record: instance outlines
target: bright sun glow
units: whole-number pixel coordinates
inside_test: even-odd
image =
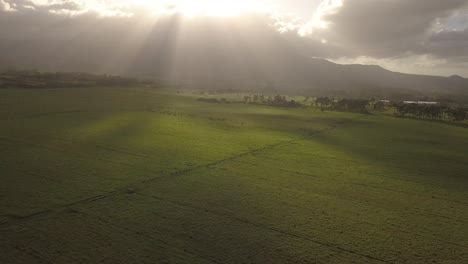
[[[257,11],[263,11],[261,1],[249,0],[251,1],[243,0],[196,0],[198,1],[190,0],[169,0],[163,1],[141,0],[133,0],[132,3],[154,9],[155,12],[172,13],[180,13],[190,17],[203,15],[208,16],[235,16],[246,12]]]

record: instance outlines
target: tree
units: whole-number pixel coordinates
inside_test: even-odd
[[[441,119],[444,111],[444,108],[441,106],[436,106],[432,105],[434,106],[430,106],[424,107],[422,108],[426,117],[428,117],[432,119]]]
[[[332,100],[327,97],[319,97],[316,99],[316,103],[320,105],[321,107],[325,106],[329,106],[332,102]]]
[[[259,97],[256,93],[253,97],[253,102],[258,103],[259,99]]]
[[[356,112],[367,113],[367,106],[370,102],[368,100],[358,99],[342,99],[332,104],[333,108],[339,110]]]
[[[447,111],[447,113],[452,120],[455,121],[463,121],[467,119],[468,119],[468,113],[463,109],[462,108],[454,109],[449,108]]]
[[[265,101],[265,97],[262,93],[259,97],[259,99],[262,103],[263,102]]]
[[[278,105],[285,105],[287,104],[287,100],[285,96],[277,95],[273,98],[273,104]]]
[[[375,103],[373,108],[375,109],[373,110],[380,111],[384,111],[385,109],[385,103],[381,101],[380,101],[376,103]]]

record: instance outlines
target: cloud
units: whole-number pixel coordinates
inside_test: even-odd
[[[444,30],[431,34],[425,46],[425,51],[432,54],[452,60],[468,60],[468,27],[464,30]]]
[[[449,16],[454,12],[467,5],[468,0],[446,0],[442,1],[436,0],[353,0],[335,1],[323,1],[319,16],[319,21],[323,26],[323,30],[317,30],[317,23],[308,26],[315,30],[308,30],[311,37],[325,39],[329,42],[339,45],[346,49],[348,54],[336,54],[339,55],[358,56],[389,57],[396,56],[410,52],[418,53],[423,51],[437,22]]]
[[[10,64],[35,66],[42,62],[47,67],[54,69],[61,67],[71,68],[73,61],[83,69],[89,67],[109,69],[95,64],[107,61],[115,69],[117,63],[129,62],[143,45],[150,47],[149,40],[164,46],[161,41],[170,30],[177,30],[180,39],[198,33],[204,37],[208,28],[216,33],[217,39],[207,38],[215,43],[221,42],[232,50],[236,47],[240,49],[248,43],[261,51],[261,42],[268,49],[278,52],[288,53],[287,49],[294,48],[294,52],[305,56],[324,58],[345,63],[378,63],[391,69],[411,72],[447,74],[450,70],[460,74],[468,63],[468,0],[323,0],[309,22],[294,14],[278,12],[250,14],[248,19],[239,20],[222,18],[211,19],[191,18],[181,19],[175,28],[171,23],[160,22],[173,15],[155,14],[155,10],[173,10],[162,1],[151,1],[152,10],[146,5],[129,5],[128,1],[114,0],[109,1],[79,0],[0,0],[0,53]],[[278,41],[277,46],[283,46],[281,52],[269,41]],[[228,36],[236,45],[227,44]],[[197,37],[191,36],[193,43]],[[63,61],[65,57],[69,64]]]
[[[57,0],[53,1],[43,0],[0,0],[0,7],[4,6],[3,11],[12,11],[20,13],[29,12],[42,12],[46,13],[58,11],[62,10],[73,11],[78,11],[84,8],[78,2],[71,0]]]
[[[438,71],[428,69],[444,69],[439,72],[444,75],[448,70],[462,72],[468,61],[468,0],[410,0],[324,0],[320,6],[313,19],[297,31],[312,42],[318,42],[326,40],[327,45],[323,45],[321,52],[310,50],[311,55],[323,54],[330,59],[342,62],[377,62],[382,65],[389,65],[390,69],[398,70],[398,65],[409,72],[422,72],[433,73]],[[408,64],[413,66],[413,70],[409,69]],[[465,77],[468,72],[464,72]]]
[[[4,0],[0,0],[0,11],[4,11],[9,12],[7,11],[12,11],[14,10],[10,4]]]

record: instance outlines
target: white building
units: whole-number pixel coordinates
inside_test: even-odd
[[[405,101],[402,103],[406,104],[410,104],[425,105],[440,105],[440,102],[436,102],[420,101]]]

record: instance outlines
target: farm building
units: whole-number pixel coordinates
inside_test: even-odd
[[[436,102],[420,101],[405,101],[402,103],[406,104],[410,104],[425,105],[440,105],[440,102]]]

